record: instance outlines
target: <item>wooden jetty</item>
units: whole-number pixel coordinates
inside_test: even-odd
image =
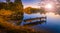
[[[32,22],[34,20],[46,21],[46,17],[35,17],[37,18],[33,18],[22,20],[25,22]]]
[[[31,26],[44,23],[44,21],[45,23],[47,18],[45,17],[35,17],[37,18],[33,18],[22,20],[25,22],[30,22],[26,24],[23,25],[26,26]],[[38,21],[32,21],[34,20],[40,20]]]
[[[33,22],[26,24],[23,25],[25,26],[32,26],[44,23],[47,21],[35,21],[37,22]]]

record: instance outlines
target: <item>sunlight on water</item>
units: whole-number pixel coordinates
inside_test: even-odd
[[[60,29],[60,15],[56,14],[52,12],[48,12],[50,13],[46,13],[47,19],[47,24],[44,26],[49,26],[45,28],[49,28],[52,32],[53,31],[57,33],[59,33]]]
[[[47,16],[55,18],[60,18],[60,15],[57,14],[57,16],[55,13],[51,12],[47,13],[46,12],[46,16]]]
[[[58,25],[60,22],[59,23],[60,19],[60,15],[56,14],[52,12],[48,12],[50,13],[46,13],[48,23],[51,24],[49,23],[57,25],[56,24]]]

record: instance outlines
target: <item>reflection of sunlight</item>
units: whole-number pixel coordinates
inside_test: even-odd
[[[60,16],[60,15],[56,15],[56,16]]]
[[[50,17],[56,18],[60,17],[59,15],[55,15],[55,13],[51,12],[45,14]]]

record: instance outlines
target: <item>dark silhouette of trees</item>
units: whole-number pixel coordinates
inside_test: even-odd
[[[11,2],[9,1],[11,0],[6,0],[7,3]]]
[[[11,19],[9,20],[15,22],[13,21],[18,21],[16,22],[18,26],[19,25],[20,25],[21,22],[23,18],[23,6],[21,0],[15,0],[14,2],[10,2],[10,0],[6,0],[6,4],[5,2],[0,2],[0,10],[6,9],[5,10],[5,11],[2,12],[5,12],[6,10],[7,13],[9,9],[12,13],[10,16],[8,15],[9,16],[4,15],[2,16],[6,16],[5,19],[6,17],[8,21],[8,17]],[[4,14],[5,14],[6,13],[4,13]]]

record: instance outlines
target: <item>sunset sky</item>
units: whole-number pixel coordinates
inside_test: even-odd
[[[40,2],[44,4],[47,3],[51,2],[52,1],[53,3],[57,3],[60,2],[60,0],[26,0],[22,0],[22,2],[24,6],[24,8],[28,7],[31,6],[29,7],[39,8],[40,6],[39,7],[40,3],[39,5]],[[7,0],[0,0],[1,3],[2,1],[5,2]],[[10,0],[13,1],[15,0]],[[42,4],[42,6],[43,6],[43,5]]]
[[[59,7],[60,7],[60,0],[22,0],[22,2],[24,6],[24,8],[27,7],[32,6],[30,7],[39,8],[41,4],[46,4],[41,6],[44,6],[48,4],[46,3],[50,4],[51,2],[52,6]],[[50,6],[49,4],[48,8]],[[40,3],[40,4],[39,5],[39,3]]]
[[[28,7],[29,6],[37,8],[40,7],[38,5],[40,1],[41,0],[22,0],[24,7]]]
[[[22,2],[24,6],[24,8],[29,6],[38,8],[38,3],[41,1],[39,0],[22,0]],[[7,0],[0,0],[1,3],[2,1],[5,2]],[[13,1],[15,0],[10,0]]]

